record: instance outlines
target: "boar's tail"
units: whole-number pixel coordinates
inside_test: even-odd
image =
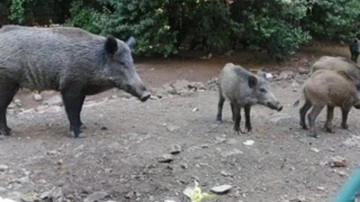
[[[304,96],[304,92],[302,91],[300,95],[295,102],[294,101],[293,107],[297,107],[299,105],[300,101]]]
[[[300,103],[300,99],[298,99],[298,101],[297,99],[293,105],[293,107],[297,107],[299,104]]]

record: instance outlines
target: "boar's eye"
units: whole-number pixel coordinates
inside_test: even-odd
[[[265,93],[267,92],[266,89],[262,88],[260,88],[260,92]]]

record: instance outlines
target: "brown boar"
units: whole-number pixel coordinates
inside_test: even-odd
[[[360,108],[359,93],[354,78],[348,75],[348,73],[342,70],[335,71],[331,70],[326,70],[318,70],[312,74],[310,78],[304,83],[302,94],[305,99],[305,103],[300,109],[300,124],[304,130],[308,128],[305,122],[305,117],[308,110],[312,108],[310,113],[308,115],[308,119],[310,130],[309,136],[317,137],[317,133],[314,127],[316,119],[324,106],[328,106],[327,115],[327,119],[323,128],[328,132],[333,132],[331,124],[333,116],[334,107],[340,107],[342,111],[342,128],[346,129],[348,128],[347,121],[349,111],[353,106],[358,109]],[[299,103],[298,99],[294,104],[296,107]]]

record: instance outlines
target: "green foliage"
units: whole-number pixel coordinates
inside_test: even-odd
[[[194,49],[218,53],[222,53],[233,48],[254,48],[267,51],[271,57],[281,59],[289,57],[295,53],[298,48],[312,38],[332,40],[344,40],[348,41],[354,37],[360,26],[360,0],[354,0],[232,0],[108,0],[6,0],[6,5],[9,9],[9,17],[14,23],[33,25],[65,22],[69,25],[83,28],[91,32],[106,35],[110,34],[124,40],[133,35],[137,40],[137,46],[135,50],[138,54],[147,56],[156,55],[167,57],[178,53],[180,49]]]
[[[137,45],[135,51],[139,54],[148,56],[149,55],[162,55],[166,57],[172,54],[177,54],[176,41],[176,31],[170,31],[170,27],[168,23],[168,15],[164,9],[166,2],[159,0],[146,0],[142,1],[124,0],[120,1],[114,0],[103,0],[101,1],[106,8],[100,20],[101,30],[104,35],[112,34],[122,39],[126,39],[130,36],[134,36],[137,40]]]
[[[304,21],[304,27],[315,37],[319,39],[342,40],[348,40],[352,39],[359,30],[357,28],[360,24],[360,0],[312,0],[311,3],[313,5]]]
[[[242,2],[245,9],[241,13],[241,24],[244,24],[246,35],[242,35],[243,44],[245,45],[256,46],[263,49],[266,49],[270,56],[279,59],[284,59],[294,54],[301,44],[305,43],[311,39],[310,35],[307,32],[303,31],[300,25],[300,20],[306,16],[307,6],[306,1],[298,0],[277,0],[272,2],[268,1],[259,2],[249,1]]]
[[[12,20],[16,21],[18,23],[22,23],[24,21],[25,17],[25,3],[30,3],[33,1],[31,0],[12,0],[10,8],[10,14],[9,18]]]
[[[80,27],[90,32],[98,34],[101,31],[97,23],[99,22],[100,16],[101,14],[94,9],[89,7],[87,7],[80,1],[75,1],[71,3],[70,13],[71,17],[71,18],[68,19],[66,23],[68,25],[76,27]]]
[[[233,31],[232,26],[237,26],[237,23],[232,20],[230,16],[230,10],[224,1],[214,0],[205,0],[201,1],[197,1],[195,5],[190,5],[189,3],[187,12],[182,16],[185,20],[190,28],[188,31],[188,38],[190,41],[192,47],[199,45],[209,51],[223,51],[229,48],[231,42],[230,38]]]

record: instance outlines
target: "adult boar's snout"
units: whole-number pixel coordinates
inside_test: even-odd
[[[147,91],[145,91],[142,96],[141,95],[140,101],[144,102],[148,100],[151,96],[151,93]]]
[[[144,102],[148,100],[151,96],[151,93],[145,88],[146,87],[142,85],[139,87],[135,87],[130,85],[126,85],[125,91],[126,91],[132,95],[136,97],[141,101]]]
[[[273,103],[271,102],[267,102],[266,105],[271,109],[278,110],[276,111],[280,111],[284,108],[283,107],[280,103],[280,102]]]

